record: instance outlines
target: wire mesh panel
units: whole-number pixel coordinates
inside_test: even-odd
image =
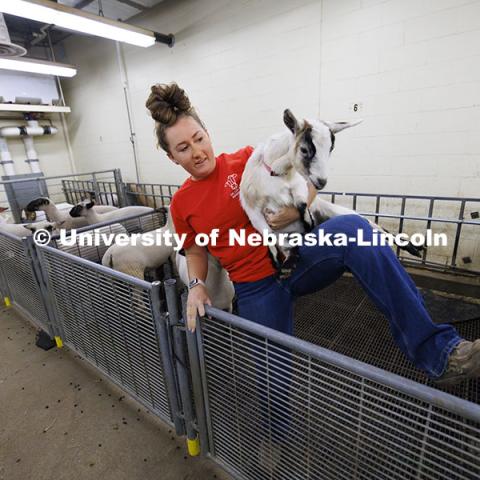
[[[106,170],[104,171],[46,177],[32,174],[26,175],[18,175],[7,181],[0,181],[0,206],[9,210],[3,215],[9,215],[15,222],[19,223],[26,220],[25,207],[33,200],[39,197],[48,197],[61,211],[63,207],[70,209],[70,204],[75,204],[88,195],[96,198],[97,203],[112,205],[118,203],[124,203],[123,196],[123,184],[121,180],[120,170]],[[44,212],[36,212],[37,219],[44,219]],[[32,215],[28,221],[32,221]]]
[[[41,247],[39,252],[64,342],[86,358],[127,391],[166,421],[172,423],[172,417],[161,353],[158,338],[159,333],[152,312],[151,284],[127,277],[68,254],[49,247]]]
[[[260,479],[366,479],[436,479],[455,480],[478,479],[480,475],[480,407],[321,348],[209,308],[211,318],[201,320],[201,332],[197,333],[203,377],[203,385],[212,457],[238,478],[255,480]]]
[[[96,204],[118,206],[119,204],[118,195],[116,189],[116,185],[114,181],[82,180],[69,180],[62,180],[63,190],[68,202],[74,204],[76,204],[86,198],[90,198],[96,201]]]
[[[165,225],[167,216],[167,211],[163,207],[157,210],[139,215],[125,217],[125,219],[106,222],[85,227],[76,230],[76,236],[72,237],[71,231],[62,236],[59,234],[52,236],[51,245],[60,250],[96,263],[101,263],[103,257],[107,249],[114,243],[118,236],[129,237],[136,234],[142,234],[147,232],[151,232]]]
[[[3,280],[6,284],[2,289],[9,293],[12,302],[27,314],[30,319],[41,328],[46,331],[52,333],[50,330],[49,320],[45,304],[43,300],[36,275],[33,268],[31,257],[28,251],[26,244],[19,238],[0,232],[0,261],[2,273],[0,275],[0,281]]]
[[[447,239],[447,245],[432,246],[422,252],[421,258],[417,258],[397,248],[397,254],[404,263],[436,269],[440,268],[445,271],[458,270],[480,273],[480,223],[478,219],[480,215],[480,198],[441,197],[410,195],[403,195],[345,192],[320,192],[319,195],[327,201],[355,210],[391,233],[405,233],[410,236],[416,233],[426,234],[427,229],[431,229],[433,234],[444,234]]]
[[[295,316],[295,335],[310,342],[413,380],[437,388],[429,378],[411,363],[394,343],[387,320],[368,298],[358,282],[352,277],[343,277],[330,286],[316,293],[302,297],[296,301]],[[426,306],[436,323],[448,323],[457,317],[457,321],[454,325],[460,336],[468,340],[480,339],[480,305],[470,304],[449,299],[445,300],[425,290]],[[442,388],[449,393],[476,403],[480,403],[480,380],[473,379],[456,386]],[[464,315],[461,311],[468,309]]]
[[[125,192],[130,205],[142,205],[149,206],[153,208],[157,208],[167,206],[170,204],[173,194],[177,191],[180,186],[171,184],[127,183]]]

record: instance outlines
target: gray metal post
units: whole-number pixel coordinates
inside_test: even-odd
[[[166,315],[162,313],[160,302],[160,290],[161,282],[157,281],[152,283],[152,288],[150,294],[151,308],[154,322],[156,326],[160,352],[162,360],[167,391],[171,409],[172,418],[178,435],[183,435],[185,430],[182,417],[181,408],[177,394],[174,370],[172,359],[171,350],[168,340],[168,333],[166,323]]]
[[[207,432],[199,432],[195,424],[195,417],[192,398],[189,387],[190,383],[187,367],[187,360],[184,346],[185,338],[185,328],[179,316],[179,308],[176,289],[176,279],[169,279],[164,282],[170,325],[173,331],[174,347],[177,373],[184,414],[189,449],[189,453],[194,454],[198,454],[198,436],[200,436],[200,443],[206,445],[207,439],[203,434]],[[194,452],[190,451],[191,447],[196,450]]]
[[[0,265],[0,292],[2,296],[0,300],[0,304],[10,302],[11,296],[11,294],[8,282],[8,278],[4,271],[3,270],[1,262]]]
[[[54,301],[49,300],[53,297],[48,293],[54,291],[50,284],[50,278],[48,272],[47,262],[43,254],[42,247],[35,246],[34,248],[38,262],[40,272],[42,276],[44,287],[45,294],[47,299],[47,303],[51,308],[53,321],[62,342],[66,339],[66,335],[63,327],[63,323],[59,319],[57,315],[57,308]]]
[[[118,200],[118,206],[120,207],[124,207],[128,205],[128,204],[125,191],[125,185],[123,181],[120,169],[114,169],[113,174],[114,172],[114,179],[116,187],[116,191]]]
[[[47,319],[48,323],[47,326],[49,335],[53,339],[60,336],[60,334],[55,317],[54,310],[52,306],[44,280],[44,273],[38,257],[36,248],[32,236],[26,237],[22,240],[25,250],[25,252],[31,266],[34,280],[39,290],[43,305],[47,314]]]
[[[201,365],[200,364],[201,360],[198,348],[196,336],[194,333],[187,332],[186,335],[189,360],[191,371],[192,388],[194,396],[196,413],[200,442],[201,454],[204,455],[210,453],[214,454],[213,447],[209,441],[207,411],[205,401],[202,379]],[[182,306],[183,324],[186,325],[186,308],[187,294],[182,294]],[[201,326],[197,318],[197,335]]]
[[[99,204],[101,203],[101,199],[100,192],[98,185],[97,178],[95,173],[93,173],[92,176],[92,182],[93,186],[94,198],[95,202]]]

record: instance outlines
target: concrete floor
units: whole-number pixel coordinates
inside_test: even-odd
[[[93,479],[192,480],[213,479],[226,480],[231,478],[209,459],[187,457],[184,438],[177,438],[170,428],[97,372],[94,368],[67,348],[44,351],[35,346],[35,329],[12,308],[1,308],[0,316],[0,480],[56,479],[83,480]]]

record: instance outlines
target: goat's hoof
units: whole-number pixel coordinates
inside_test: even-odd
[[[403,247],[403,249],[412,255],[418,258],[421,258],[422,256],[423,251],[426,251],[426,247],[422,245],[420,246],[414,246],[413,244],[409,243],[407,245]]]
[[[280,280],[284,280],[290,277],[293,272],[295,269],[297,264],[296,260],[291,257],[287,258],[285,262],[278,268],[277,275]]]

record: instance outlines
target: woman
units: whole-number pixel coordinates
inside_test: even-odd
[[[254,148],[246,147],[232,154],[214,155],[212,144],[206,128],[192,107],[184,91],[175,84],[152,86],[146,105],[156,123],[156,133],[159,145],[173,162],[186,170],[191,175],[176,193],[171,204],[171,214],[178,234],[186,234],[185,248],[190,280],[187,308],[188,328],[193,331],[197,314],[204,315],[204,304],[211,304],[204,282],[207,274],[207,248],[195,245],[195,235],[219,229],[217,244],[208,246],[210,253],[218,258],[233,282],[238,300],[239,314],[243,317],[289,334],[293,331],[293,302],[296,297],[317,291],[336,280],[347,270],[352,272],[372,300],[387,318],[396,344],[413,363],[442,385],[451,385],[480,375],[480,340],[470,342],[463,340],[451,325],[433,323],[413,282],[388,246],[360,247],[352,243],[347,246],[302,246],[299,250],[300,257],[296,269],[287,280],[278,280],[266,246],[228,246],[228,229],[245,230],[247,235],[255,231],[240,204],[239,187],[244,167]],[[371,238],[372,229],[366,220],[354,214],[329,219],[319,227],[327,234],[345,233],[352,238],[361,228],[365,239]],[[299,218],[296,208],[287,208],[268,219],[272,228],[281,228]],[[311,187],[310,202],[316,192]]]

